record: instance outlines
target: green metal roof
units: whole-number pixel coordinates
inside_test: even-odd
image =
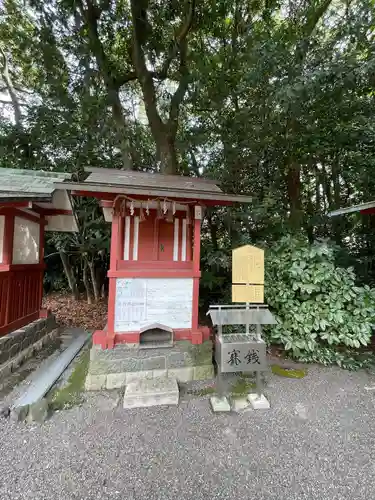
[[[0,200],[12,201],[13,200],[48,201],[52,196],[55,189],[54,183],[70,179],[71,174],[67,173],[60,173],[48,171],[5,168],[0,168]]]

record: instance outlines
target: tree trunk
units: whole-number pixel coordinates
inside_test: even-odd
[[[175,140],[170,138],[167,134],[160,134],[158,133],[155,138],[156,143],[158,160],[160,161],[162,166],[162,170],[164,174],[175,175],[178,173],[178,163],[175,145]]]
[[[87,261],[84,257],[83,272],[83,282],[85,287],[88,305],[93,303],[91,292],[90,285],[88,277],[88,266]]]
[[[103,261],[102,264],[95,269],[95,273],[97,285],[100,292],[100,298],[105,299],[107,295],[106,292],[106,286],[107,282],[106,278],[107,272],[107,267]]]
[[[321,0],[320,4],[312,4],[310,8],[310,12],[307,12],[305,24],[301,28],[302,38],[295,48],[294,56],[291,60],[288,77],[289,84],[293,84],[298,77],[303,74],[303,68],[310,46],[310,40],[314,33],[319,22],[331,4],[333,0]],[[290,211],[290,225],[293,230],[299,230],[303,223],[303,216],[301,198],[301,185],[300,174],[301,168],[296,157],[290,156],[287,171],[287,183]],[[295,137],[298,133],[298,119],[295,115],[293,110],[289,109],[287,113],[287,118],[285,132],[285,136],[289,144],[288,135]]]
[[[211,209],[208,209],[207,218],[211,239],[213,250],[216,251],[218,250],[218,244],[217,229],[217,225],[213,222],[212,218]]]
[[[119,89],[114,88],[110,88],[107,83],[108,100],[109,99],[112,109],[112,114],[114,119],[116,130],[117,143],[121,152],[123,167],[126,170],[131,170],[133,167],[131,155],[131,148],[129,138],[129,128],[126,123],[120,99],[119,94]]]
[[[292,163],[289,167],[287,173],[287,186],[289,202],[290,214],[289,220],[291,228],[298,231],[302,227],[303,215],[301,207],[301,186],[300,171],[300,167],[297,163]]]
[[[86,0],[86,8],[84,8],[82,0],[78,0],[77,4],[83,18],[86,21],[90,47],[95,58],[106,88],[108,101],[111,106],[116,129],[116,135],[123,162],[123,169],[132,169],[132,160],[130,148],[129,135],[129,128],[125,120],[124,114],[119,95],[119,90],[122,82],[118,82],[115,77],[111,63],[106,54],[102,43],[99,36],[98,23],[102,10],[90,0]],[[131,77],[125,78],[123,82],[130,81]]]
[[[305,219],[304,223],[307,236],[310,243],[311,244],[313,243],[314,239],[314,227],[312,223],[312,219],[314,214],[314,208],[311,197],[310,193],[308,193],[307,208],[307,216]]]
[[[90,270],[90,274],[93,288],[95,302],[99,301],[100,297],[100,291],[98,283],[96,274],[95,269],[94,261],[88,261],[88,265]]]
[[[333,193],[334,205],[334,209],[339,209],[341,204],[340,183],[340,176],[339,159],[333,159],[332,170]],[[334,237],[336,244],[342,246],[342,217],[333,217],[332,220],[333,227]]]
[[[73,269],[70,263],[68,255],[62,250],[60,250],[59,253],[63,266],[65,274],[67,278],[70,289],[72,293],[72,298],[75,300],[79,300],[79,291],[77,285],[76,279],[74,275]]]
[[[186,38],[192,26],[195,8],[195,0],[191,0],[189,11],[180,28],[175,30],[175,36],[173,42],[161,69],[158,73],[158,78],[164,79],[168,77],[168,71],[173,60],[179,55],[179,74],[178,85],[171,99],[168,119],[164,122],[161,117],[157,105],[157,96],[154,81],[155,74],[148,69],[146,52],[147,48],[147,34],[149,29],[148,12],[148,0],[130,0],[133,28],[132,49],[133,65],[142,90],[143,99],[149,124],[156,146],[158,159],[161,163],[161,168],[164,174],[178,174],[178,165],[175,144],[177,129],[178,129],[180,108],[187,90],[189,81],[189,74],[187,66],[187,42]]]
[[[4,51],[0,47],[0,55],[3,59],[1,72],[8,92],[10,97],[14,112],[15,123],[17,127],[21,127],[21,123],[22,117],[20,104],[15,90],[12,81],[9,71],[8,62],[7,57]]]
[[[320,214],[322,209],[321,204],[321,187],[320,176],[320,172],[316,164],[315,166],[315,187],[316,207],[316,212]]]

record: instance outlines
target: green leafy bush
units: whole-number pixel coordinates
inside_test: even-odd
[[[288,236],[284,238],[271,249],[266,252],[266,273],[265,290],[266,300],[277,319],[277,325],[267,328],[268,342],[275,344],[282,344],[292,357],[307,362],[320,362],[326,364],[336,364],[349,368],[366,365],[366,359],[355,350],[369,343],[375,323],[375,291],[367,286],[362,287],[356,286],[353,268],[344,269],[335,265],[335,248],[324,242],[317,242],[311,245],[305,240]]]

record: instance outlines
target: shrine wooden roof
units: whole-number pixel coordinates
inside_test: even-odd
[[[17,169],[7,168],[0,168],[0,210],[16,209],[27,212],[36,217],[45,216],[47,223],[46,230],[70,232],[78,230],[76,219],[73,212],[71,200],[66,191],[57,189],[55,183],[64,181],[70,178],[72,174],[66,173],[61,173],[50,171]]]
[[[55,190],[54,183],[63,181],[70,178],[70,174],[53,172],[6,168],[0,168],[0,200],[9,202],[14,200],[17,201],[25,200],[30,201],[50,201]]]
[[[236,202],[240,202],[247,203],[251,202],[251,197],[247,196],[226,194],[222,192],[216,181],[208,179],[143,172],[98,168],[87,168],[86,171],[91,173],[84,182],[59,182],[55,184],[57,188],[70,190],[74,194],[80,194],[95,195],[95,193],[107,194],[124,194],[145,197],[151,196],[156,197],[167,197],[179,199],[216,202],[218,205]]]

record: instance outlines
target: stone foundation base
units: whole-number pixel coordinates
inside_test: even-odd
[[[125,391],[123,405],[125,409],[144,407],[167,405],[178,405],[179,399],[179,391],[176,379],[163,377],[159,377],[152,380],[142,380],[134,381],[128,384]]]
[[[39,319],[27,325],[4,336],[0,337],[0,379],[13,371],[25,360],[33,356],[34,352],[41,350],[43,346],[53,341],[59,333],[54,315],[51,315],[46,318]]]
[[[171,348],[141,349],[124,344],[115,346],[112,350],[103,350],[99,347],[94,345],[90,353],[90,362],[85,386],[87,390],[113,389],[122,387],[136,380],[152,379],[160,377],[173,378],[180,382],[188,382],[194,380],[206,380],[214,377],[214,370],[212,362],[212,352],[213,346],[211,340],[195,346],[188,341],[179,341]]]

